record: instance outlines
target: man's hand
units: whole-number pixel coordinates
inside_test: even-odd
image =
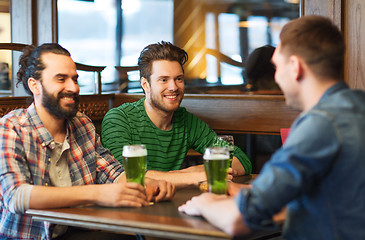
[[[175,186],[169,182],[167,182],[163,180],[157,180],[149,178],[145,178],[145,189],[148,201],[154,200],[156,202],[168,200],[172,199],[175,193]]]
[[[235,203],[233,198],[225,195],[217,195],[209,193],[204,193],[199,196],[194,197],[178,208],[179,211],[193,216],[202,216],[209,222],[227,233],[231,235],[241,235],[249,233],[250,229],[247,227],[241,214]]]
[[[128,207],[139,207],[148,205],[148,199],[146,195],[145,190],[140,184],[134,183],[115,183],[109,184],[96,185],[100,191],[97,191],[96,204],[103,206],[115,207],[119,207],[123,206]]]
[[[201,210],[204,206],[206,206],[211,203],[227,198],[227,196],[225,195],[218,195],[210,193],[204,193],[200,195],[195,197],[194,197],[190,200],[189,200],[184,204],[182,205],[177,209],[181,212],[183,212],[188,215],[194,216],[198,216],[202,215]]]

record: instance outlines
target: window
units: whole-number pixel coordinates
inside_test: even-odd
[[[12,83],[11,85],[12,73],[12,56],[11,51],[0,50],[0,96],[7,96],[11,95],[11,89]],[[11,23],[10,19],[9,4],[10,6],[9,0],[2,0],[0,3],[0,42],[7,43],[11,42]]]
[[[115,80],[115,69],[114,71],[116,51],[115,53],[116,41],[116,19],[115,0],[97,0],[89,2],[85,1],[65,0],[58,0],[58,29],[59,43],[68,50],[69,50],[74,61],[84,64],[98,66],[107,66],[102,73],[103,85],[102,87],[103,91],[109,91],[109,88]],[[91,94],[95,93],[95,76],[91,73],[79,72],[80,94]]]
[[[108,67],[102,72],[103,86],[103,92],[117,92],[121,90],[121,82],[114,66],[136,66],[140,51],[149,44],[163,40],[172,42],[186,50],[189,55],[189,60],[185,66],[187,92],[194,92],[196,88],[201,88],[240,85],[245,85],[244,66],[247,56],[255,49],[267,44],[276,46],[279,40],[278,35],[283,25],[291,19],[299,16],[299,4],[280,0],[264,2],[218,0],[214,1],[206,0],[93,0],[89,1],[73,0],[58,0],[59,43],[70,51],[75,61],[85,64]],[[128,73],[128,92],[141,92],[138,71]],[[87,94],[95,92],[90,76],[80,76],[81,93]]]
[[[116,0],[96,0],[88,2],[84,1],[68,0],[58,0],[59,39],[59,43],[70,51],[74,60],[81,63],[91,65],[108,66],[102,73],[103,87],[102,85],[103,92],[117,92],[119,88],[118,76],[114,66],[133,66],[137,65],[137,61],[141,50],[147,45],[151,43],[163,40],[173,42],[173,2],[164,0],[121,0],[121,7]],[[92,82],[93,76],[80,76],[79,81],[81,94],[86,94],[95,93],[94,85],[89,83]],[[139,81],[138,71],[130,76],[130,80]],[[117,13],[122,15],[120,24],[118,22]],[[121,32],[121,41],[118,43],[117,36]]]

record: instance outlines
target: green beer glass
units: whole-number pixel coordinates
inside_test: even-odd
[[[123,163],[125,171],[127,182],[135,182],[143,186],[144,186],[144,181],[146,169],[147,161],[147,150],[145,146],[146,145],[140,144],[138,145],[127,145],[123,146]]]
[[[228,148],[224,147],[211,147],[206,149],[203,157],[204,161],[204,166],[207,178],[209,188],[209,192],[217,194],[226,194],[227,190],[227,178],[229,163],[229,159],[230,157]]]
[[[218,135],[215,139],[212,145],[212,147],[227,147],[229,151],[230,155],[229,162],[229,167],[233,166],[232,165],[233,158],[234,154],[234,139],[232,135]]]

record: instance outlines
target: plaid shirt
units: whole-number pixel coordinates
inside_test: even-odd
[[[0,239],[4,236],[9,238],[36,239],[50,239],[50,234],[49,230],[50,224],[46,222],[33,221],[31,217],[25,214],[10,212],[8,206],[16,189],[21,185],[26,183],[36,185],[51,185],[49,173],[51,151],[55,146],[52,136],[44,126],[36,111],[34,103],[27,109],[16,109],[0,119],[0,158],[1,162],[0,175],[1,190],[0,195]],[[113,158],[109,151],[102,147],[99,137],[95,131],[95,127],[87,116],[81,113],[77,113],[76,117],[67,122],[67,129],[66,138],[71,147],[67,151],[67,156],[72,185],[100,184],[111,183],[123,172],[123,168],[121,164]]]

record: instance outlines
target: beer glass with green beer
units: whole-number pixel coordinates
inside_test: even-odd
[[[203,157],[204,161],[204,166],[207,178],[209,188],[209,192],[217,194],[226,194],[227,190],[227,178],[229,163],[229,159],[230,157],[228,148],[224,147],[211,147],[206,149]]]
[[[140,144],[138,145],[127,145],[123,146],[123,163],[125,171],[127,182],[134,182],[138,183],[143,186],[144,186],[144,179],[146,170],[147,160],[147,150],[145,146],[146,145]]]

